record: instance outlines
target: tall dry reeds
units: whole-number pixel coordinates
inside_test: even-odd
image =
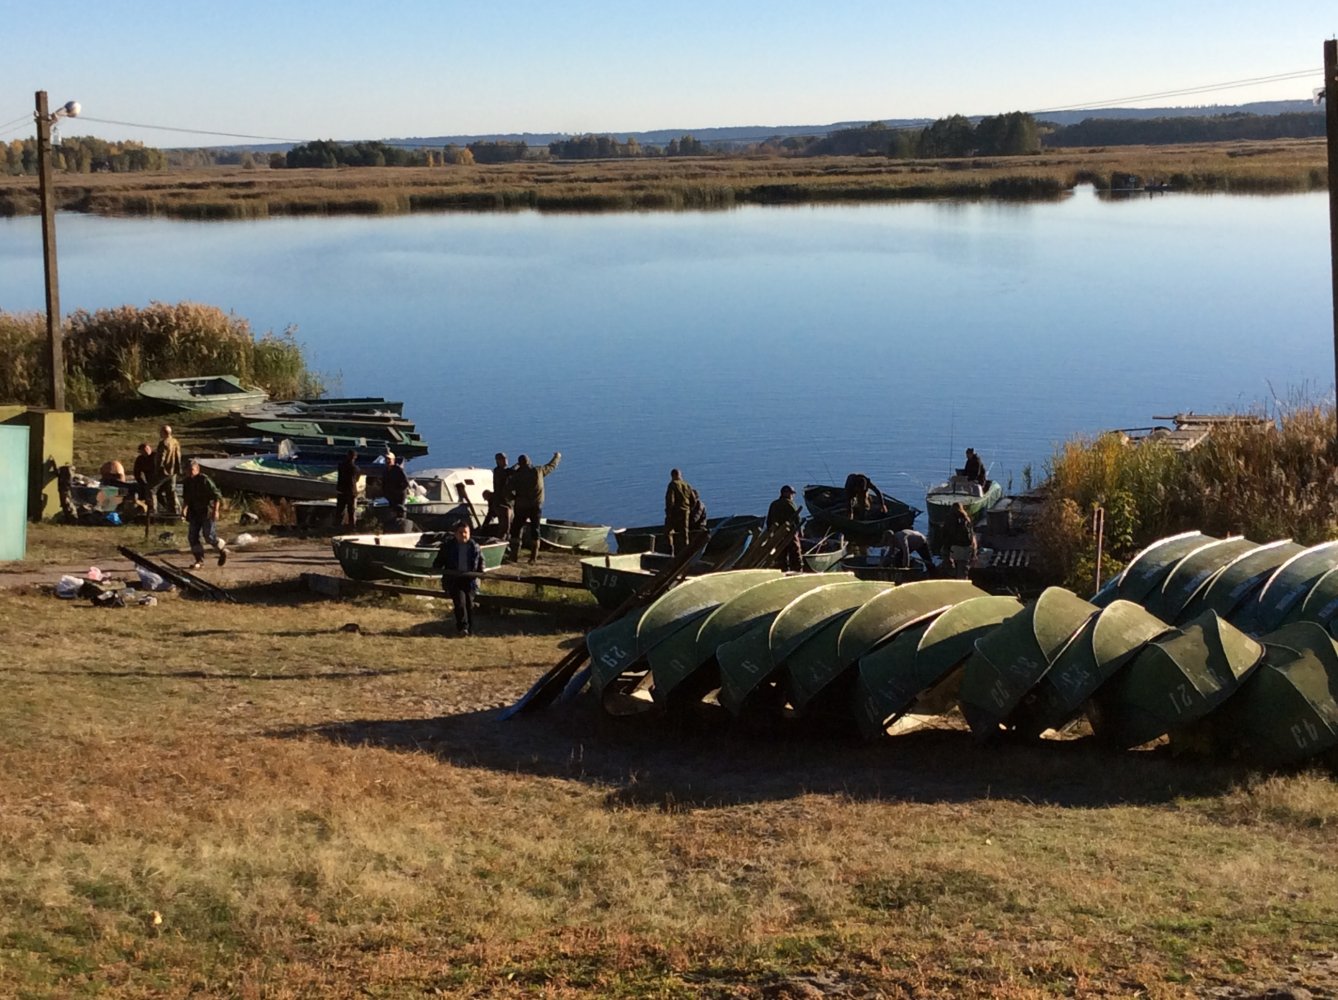
[[[65,319],[66,391],[69,406],[83,412],[134,398],[138,386],[147,380],[230,373],[279,397],[318,395],[322,389],[319,379],[309,371],[293,330],[255,336],[247,320],[213,306],[185,302],[173,304],[155,302],[146,307],[124,306],[94,311],[78,310]],[[0,350],[9,362],[0,373],[0,401],[36,405],[45,401],[49,368],[45,351],[46,327],[40,315],[0,313]]]
[[[1220,537],[1237,533],[1261,542],[1289,537],[1308,545],[1338,536],[1338,452],[1333,405],[1306,402],[1287,407],[1271,419],[1220,425],[1201,444],[1185,453],[1152,439],[1134,445],[1119,433],[1065,442],[1047,464],[1049,495],[1038,536],[1048,575],[1080,590],[1092,583],[1097,539],[1091,531],[1091,511],[1098,506],[1105,510],[1104,577],[1153,540],[1181,531],[1198,530]]]

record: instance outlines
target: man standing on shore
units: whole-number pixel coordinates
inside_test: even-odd
[[[544,479],[558,467],[562,454],[555,451],[549,463],[539,467],[532,466],[527,455],[522,454],[518,458],[516,468],[511,471],[507,484],[506,496],[514,503],[514,516],[510,533],[509,557],[518,561],[522,534],[527,523],[532,525],[532,537],[530,563],[536,563],[540,544],[539,530],[544,494]]]
[[[768,531],[785,530],[784,539],[778,541],[777,557],[779,569],[788,572],[799,572],[803,569],[800,535],[800,509],[793,499],[796,492],[789,484],[782,486],[779,497],[772,501],[767,511],[766,526]]]
[[[691,510],[697,497],[696,492],[687,481],[683,479],[680,469],[674,468],[671,472],[665,496],[665,532],[670,554],[677,554],[687,543],[690,531]]]
[[[134,483],[135,499],[143,502],[146,510],[152,510],[152,490],[155,474],[155,460],[153,450],[148,442],[141,442],[132,468],[132,476]]]
[[[188,541],[195,560],[189,568],[201,568],[204,554],[202,539],[210,544],[218,552],[218,565],[223,566],[227,560],[226,543],[217,536],[216,524],[221,504],[222,494],[212,480],[202,474],[198,461],[193,459],[189,462],[187,474],[183,486],[183,502],[188,524]]]
[[[406,505],[409,483],[402,459],[397,460],[393,452],[386,455],[387,464],[382,478],[382,492],[389,505],[389,518],[406,518]]]
[[[512,518],[511,501],[508,494],[508,481],[513,470],[509,467],[507,455],[499,452],[495,456],[496,465],[493,470],[492,490],[488,496],[488,508],[485,519],[479,530],[480,536],[487,536],[491,525],[496,524],[495,537],[505,539],[509,537]]]
[[[176,492],[177,480],[182,472],[182,460],[179,442],[174,436],[171,426],[163,425],[160,429],[160,441],[154,453],[154,480],[148,500],[149,514],[155,513],[157,503],[162,502],[167,512],[174,515],[178,513]]]
[[[458,635],[472,636],[474,600],[479,588],[479,577],[464,575],[484,572],[482,549],[478,542],[472,539],[469,524],[461,523],[455,526],[453,536],[446,539],[434,561],[434,567],[442,570],[442,587],[452,600]]]
[[[337,468],[335,522],[336,526],[353,527],[355,522],[357,484],[359,473],[357,458],[358,454],[356,450],[350,449]]]

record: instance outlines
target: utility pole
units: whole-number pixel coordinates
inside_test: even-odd
[[[1334,331],[1335,415],[1338,419],[1338,40],[1331,39],[1324,42],[1324,95],[1326,114],[1329,208],[1330,213],[1332,300]]]
[[[41,204],[48,343],[48,357],[50,369],[49,394],[50,407],[56,411],[65,411],[65,370],[63,352],[63,338],[59,300],[51,151],[51,134],[53,118],[48,111],[47,93],[39,90],[36,94],[36,117],[40,200]],[[1335,280],[1338,289],[1338,276]]]

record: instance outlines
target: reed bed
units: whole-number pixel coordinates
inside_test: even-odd
[[[124,306],[92,312],[79,309],[65,318],[66,393],[70,408],[81,411],[93,410],[135,398],[138,385],[147,380],[207,374],[234,374],[278,397],[319,395],[323,388],[320,379],[308,369],[293,329],[256,336],[247,320],[213,306],[186,302],[171,304],[155,302],[145,307]],[[0,368],[0,401],[41,406],[47,399],[48,366],[45,320],[39,313],[0,313],[0,351],[8,363]]]
[[[1332,404],[1296,403],[1257,424],[1242,422],[1219,427],[1193,450],[1181,454],[1154,440],[1133,446],[1119,433],[1070,440],[1061,446],[1047,465],[1049,492],[1040,541],[1050,577],[1077,589],[1090,585],[1094,575],[1096,541],[1091,531],[1091,511],[1099,505],[1105,512],[1104,578],[1151,541],[1182,531],[1195,530],[1218,536],[1241,534],[1260,542],[1289,537],[1307,545],[1338,537],[1338,444],[1335,440],[1335,414]]]
[[[1280,140],[1268,142],[1056,150],[1032,156],[909,161],[872,157],[780,157],[746,156],[571,162],[540,160],[509,164],[429,167],[254,170],[219,168],[157,173],[62,175],[55,184],[61,209],[104,215],[145,215],[197,220],[265,218],[272,215],[389,214],[424,211],[590,211],[719,209],[739,205],[947,198],[1053,198],[1085,182],[1104,190],[1126,187],[1130,178],[1194,192],[1293,192],[1325,188],[1327,175],[1323,140]],[[35,178],[0,177],[0,214],[33,214],[39,209]]]

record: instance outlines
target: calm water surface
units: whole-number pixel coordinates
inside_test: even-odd
[[[659,519],[668,469],[678,464],[715,514],[763,510],[781,483],[839,481],[858,468],[893,494],[922,507],[924,485],[941,478],[969,444],[981,451],[995,476],[1020,488],[1026,465],[1039,472],[1057,442],[1075,433],[1149,424],[1153,414],[1226,408],[1332,392],[1332,341],[1326,196],[1162,196],[1114,202],[1083,192],[1051,204],[940,203],[743,209],[716,213],[575,215],[500,214],[196,223],[61,215],[58,225],[63,309],[188,300],[216,304],[249,319],[258,331],[295,325],[315,368],[336,376],[334,392],[402,398],[434,451],[417,465],[490,464],[493,451],[565,456],[549,485],[549,513],[625,525]],[[38,310],[43,302],[38,219],[0,220],[0,309]]]

